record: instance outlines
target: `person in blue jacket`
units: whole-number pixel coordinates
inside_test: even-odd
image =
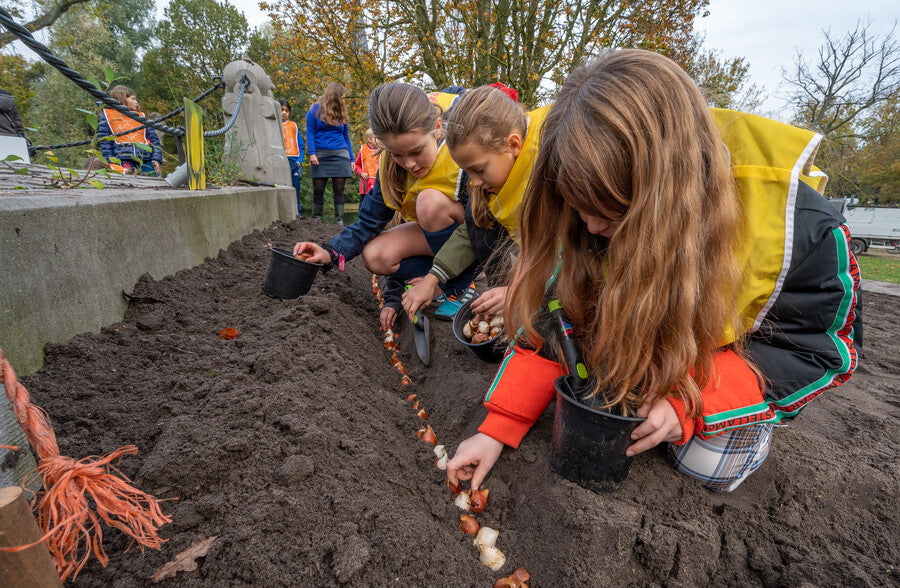
[[[307,137],[307,145],[311,167],[311,176],[313,180],[313,218],[321,218],[324,204],[324,194],[327,181],[331,177],[336,222],[343,225],[344,195],[345,180],[352,177],[352,163],[355,158],[349,135],[348,117],[343,98],[346,89],[340,84],[331,82],[315,104],[309,108],[306,119]]]

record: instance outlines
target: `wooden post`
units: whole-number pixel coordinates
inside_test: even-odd
[[[20,587],[62,587],[55,565],[44,541],[31,547],[17,552],[0,551],[0,585]],[[5,487],[0,490],[0,547],[13,547],[30,544],[40,539],[42,535],[32,514],[31,509],[20,487]]]

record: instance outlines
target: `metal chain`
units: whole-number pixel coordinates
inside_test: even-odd
[[[179,113],[183,107],[155,120],[147,118],[136,112],[129,109],[82,77],[79,73],[69,68],[67,64],[51,53],[49,49],[34,38],[29,31],[14,21],[9,13],[0,6],[0,22],[26,45],[62,74],[106,106],[124,114],[135,121],[143,123],[142,127],[128,130],[127,134],[148,127],[179,137],[184,137],[186,133],[184,127],[170,127],[159,122]],[[212,131],[204,132],[204,137],[210,138],[217,137],[225,133],[234,125],[240,110],[245,91],[250,82],[249,78],[244,74],[241,80],[241,85],[235,110],[223,128]],[[40,146],[46,148],[73,146],[88,144],[92,140],[88,140],[76,143],[52,146]],[[201,96],[198,100],[217,88],[219,83]]]
[[[95,139],[89,139],[72,143],[49,145],[33,146],[29,147],[30,156],[39,151],[58,149],[86,145],[92,143]],[[196,104],[219,88],[225,88],[225,84],[222,81],[221,76],[214,76],[212,80],[216,83],[193,100]],[[170,118],[180,113],[184,110],[184,105],[177,109],[159,117],[153,120],[153,122],[160,122]],[[146,124],[112,135],[112,137],[117,137],[125,135],[147,128],[149,126]]]
[[[211,131],[204,132],[204,137],[209,138],[217,137],[225,133],[234,125],[241,108],[245,90],[250,85],[250,80],[245,73],[243,74],[240,82],[241,86],[239,92],[235,109],[230,118],[223,128]]]
[[[34,38],[29,31],[14,21],[9,13],[0,6],[0,22],[26,45],[66,77],[105,105],[145,125],[160,131],[182,137],[185,136],[185,130],[181,128],[171,127],[151,120],[128,108],[97,88],[90,82],[85,79],[77,72],[68,67],[66,63],[51,53],[49,49]]]

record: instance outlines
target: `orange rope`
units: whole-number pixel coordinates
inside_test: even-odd
[[[105,457],[91,456],[78,460],[60,455],[54,431],[45,412],[30,402],[29,393],[17,379],[14,371],[0,348],[0,374],[6,394],[12,403],[16,417],[39,460],[38,471],[42,476],[44,489],[38,502],[37,520],[47,539],[48,547],[63,581],[78,574],[93,552],[104,567],[110,561],[103,548],[101,520],[135,539],[143,547],[158,549],[163,541],[158,535],[158,526],[172,521],[161,512],[158,499],[131,486],[130,480],[111,464],[125,455],[135,455],[138,449],[133,445],[122,447]],[[18,546],[4,550],[17,551],[28,546]]]

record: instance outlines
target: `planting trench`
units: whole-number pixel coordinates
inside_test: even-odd
[[[140,551],[116,530],[103,535],[111,561],[106,569],[91,561],[72,584],[78,586],[146,586],[157,569],[199,538],[218,536],[195,572],[182,572],[160,585],[197,586],[387,586],[487,586],[522,565],[532,574],[531,586],[666,585],[896,585],[900,553],[898,533],[900,374],[896,341],[900,338],[900,297],[865,294],[866,343],[857,374],[846,384],[816,400],[795,423],[776,431],[771,458],[737,492],[714,495],[672,470],[660,448],[638,457],[625,484],[614,494],[598,495],[555,477],[547,466],[553,405],[515,451],[506,451],[484,484],[490,491],[488,507],[478,520],[501,531],[498,545],[508,558],[506,568],[494,573],[479,563],[477,550],[457,526],[460,513],[434,464],[433,448],[414,437],[422,423],[405,398],[416,393],[440,442],[450,450],[475,431],[485,411],[480,402],[497,366],[483,363],[453,339],[449,323],[433,322],[432,367],[423,368],[415,355],[411,327],[402,328],[398,342],[413,385],[403,387],[383,345],[369,276],[358,259],[348,264],[345,275],[335,271],[318,276],[309,295],[293,301],[272,300],[261,293],[269,256],[264,244],[288,245],[300,240],[324,241],[338,229],[306,218],[249,235],[206,263],[158,281],[143,277],[130,294],[164,300],[132,303],[123,321],[95,334],[80,335],[65,345],[47,345],[44,369],[22,380],[36,403],[50,412],[64,456],[100,455],[132,442],[140,451],[120,464],[136,486],[164,500],[163,509],[174,521],[160,530],[168,541],[160,551]],[[229,326],[240,330],[237,339],[223,340],[218,331]]]

